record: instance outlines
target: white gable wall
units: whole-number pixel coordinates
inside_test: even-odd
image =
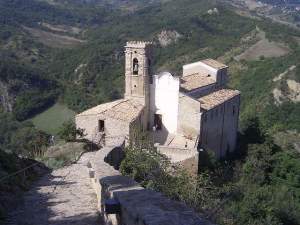
[[[205,64],[202,62],[195,62],[197,63],[188,64],[183,66],[183,77],[186,76],[191,75],[197,73],[206,74],[204,73],[210,74],[213,79],[217,80],[217,76],[218,70]]]
[[[153,83],[150,88],[150,122],[151,128],[154,124],[154,114],[162,114],[162,121],[164,129],[168,132],[174,134],[177,132],[178,114],[178,110],[179,88],[179,78],[172,76],[169,72],[165,72],[158,75],[153,76]]]

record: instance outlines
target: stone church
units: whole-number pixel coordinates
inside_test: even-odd
[[[208,59],[183,66],[182,75],[179,77],[167,72],[152,74],[152,44],[148,42],[139,42],[133,41],[127,43],[125,47],[125,89],[124,98],[97,106],[81,113],[76,116],[76,127],[84,130],[87,139],[97,144],[102,142],[106,145],[113,145],[116,140],[128,140],[131,131],[137,127],[149,131],[158,150],[167,155],[175,162],[185,159],[199,151],[209,150],[214,152],[218,159],[235,150],[237,136],[240,101],[240,91],[225,88],[228,78],[228,66],[212,59]]]

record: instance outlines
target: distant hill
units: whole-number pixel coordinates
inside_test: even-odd
[[[232,86],[243,90],[245,96],[251,96],[243,86],[250,83],[239,79],[246,79],[241,74],[251,74],[259,64],[266,65],[276,65],[277,60],[281,62],[278,72],[271,67],[265,68],[266,80],[271,79],[294,64],[298,68],[295,60],[299,54],[297,40],[299,33],[283,26],[244,17],[237,14],[228,7],[216,1],[190,0],[158,1],[113,1],[116,7],[111,8],[106,5],[107,1],[56,1],[52,0],[42,1],[28,0],[0,1],[0,22],[1,30],[0,49],[6,52],[12,62],[20,62],[24,67],[29,67],[42,79],[51,81],[47,87],[55,97],[58,93],[71,109],[79,111],[100,103],[121,97],[123,92],[123,46],[127,40],[152,40],[157,43],[155,54],[155,71],[168,70],[179,73],[183,64],[209,57],[216,58],[224,56],[232,49],[240,48],[243,44],[242,39],[248,36],[258,26],[265,31],[268,39],[286,44],[292,51],[278,59],[272,57],[266,61],[251,62],[236,62],[226,58],[226,63],[235,65],[237,63],[242,70],[232,72]],[[144,6],[124,13],[122,3]],[[15,108],[32,108],[20,100],[19,106],[12,102]],[[265,93],[272,96],[272,88],[264,82]],[[170,40],[166,46],[160,46],[161,38]],[[217,8],[217,13],[209,14],[208,10]],[[259,99],[264,92],[258,92],[254,95]],[[31,112],[39,112],[34,109],[23,118],[31,117]],[[252,116],[243,109],[241,115]],[[274,104],[271,98],[264,101]],[[27,92],[35,86],[29,85]],[[254,44],[255,40],[246,44]],[[297,103],[289,103],[294,107]],[[177,38],[172,40],[174,33]],[[47,95],[44,102],[48,102]]]
[[[299,180],[295,174],[299,174],[298,151],[299,153],[300,111],[300,31],[272,21],[249,10],[245,10],[217,0],[126,0],[8,0],[0,0],[0,149],[0,173],[6,174],[23,167],[18,165],[20,158],[15,155],[6,155],[13,153],[24,157],[35,158],[44,152],[49,144],[49,135],[37,129],[28,119],[45,110],[57,102],[62,102],[75,112],[79,112],[96,105],[122,97],[124,86],[124,46],[127,40],[150,40],[154,42],[154,53],[153,72],[169,71],[177,75],[181,74],[182,65],[206,58],[218,59],[229,66],[230,78],[229,87],[239,89],[241,93],[240,129],[238,153],[228,160],[218,163],[201,175],[205,177],[212,172],[219,175],[211,180],[216,183],[211,189],[216,198],[215,204],[204,202],[213,213],[221,204],[221,210],[215,215],[220,220],[220,224],[274,224],[278,225],[299,224]],[[295,21],[298,14],[289,14],[285,16],[292,16],[291,21]],[[208,189],[199,188],[206,194]],[[223,201],[229,196],[230,202]],[[244,178],[249,179],[249,184]],[[172,190],[177,191],[176,186]]]
[[[261,2],[262,2],[275,5],[284,5],[282,6],[289,4],[300,4],[300,0],[261,0]]]

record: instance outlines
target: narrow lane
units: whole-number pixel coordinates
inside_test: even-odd
[[[97,205],[95,193],[91,186],[88,176],[88,170],[86,166],[89,158],[94,156],[95,153],[85,153],[76,164],[56,170],[51,173],[44,176],[24,195],[23,203],[19,205],[16,210],[10,213],[6,225],[25,225],[65,225],[69,224],[76,225],[92,225],[101,224],[97,212]]]

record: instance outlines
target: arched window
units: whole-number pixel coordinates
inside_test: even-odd
[[[133,60],[133,73],[134,75],[138,75],[139,66],[138,61],[137,57],[136,59],[135,57]]]

